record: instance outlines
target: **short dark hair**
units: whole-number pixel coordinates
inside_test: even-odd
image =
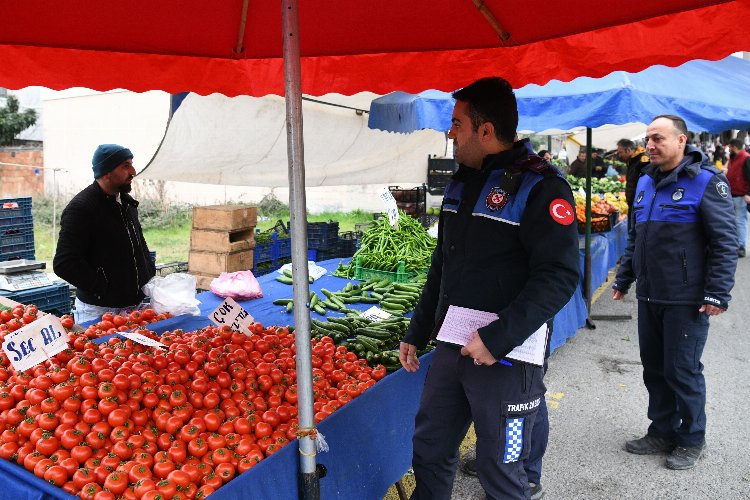
[[[734,147],[738,149],[744,149],[744,145],[743,141],[737,138],[736,138],[729,140],[729,145]]]
[[[660,118],[664,118],[672,121],[673,125],[679,132],[679,133],[688,136],[688,131],[686,123],[684,119],[676,115],[664,114],[666,115],[659,115],[653,118],[652,122]]]
[[[479,126],[486,122],[492,123],[497,139],[502,142],[513,144],[518,124],[518,113],[517,102],[511,86],[506,80],[500,77],[486,77],[478,80],[452,94],[453,98],[468,104],[467,112],[471,120],[473,129],[478,130]]]
[[[547,150],[540,150],[537,154],[537,156],[542,157],[546,156],[544,155],[550,152]]]
[[[623,138],[618,141],[617,144],[618,147],[622,147],[624,149],[635,150],[636,148],[634,141],[627,139]]]

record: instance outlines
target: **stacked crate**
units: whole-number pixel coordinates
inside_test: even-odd
[[[35,260],[35,255],[32,209],[32,200],[29,196],[24,198],[0,199],[0,261],[22,259]]]
[[[339,257],[339,223],[334,221],[329,220],[328,222],[308,222],[307,229],[307,234],[308,250],[314,250],[315,256],[313,260],[321,261]]]
[[[189,253],[188,268],[189,273],[195,276],[198,289],[209,289],[211,281],[223,272],[233,272],[253,269],[254,230],[257,222],[257,207],[238,205],[218,205],[214,206],[193,207],[193,222],[191,234],[191,248]]]

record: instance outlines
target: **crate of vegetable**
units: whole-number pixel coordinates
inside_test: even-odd
[[[415,218],[407,216],[401,210],[397,227],[392,227],[386,217],[374,221],[362,237],[360,247],[349,264],[340,266],[335,275],[352,279],[365,280],[372,277],[385,277],[398,282],[408,281],[417,274],[426,272],[430,264],[435,241]]]

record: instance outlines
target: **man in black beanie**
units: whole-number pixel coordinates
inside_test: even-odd
[[[106,312],[116,312],[138,306],[144,297],[142,287],[155,275],[155,268],[139,223],[137,210],[138,202],[129,195],[131,184],[136,172],[133,166],[133,153],[127,148],[114,144],[102,144],[96,149],[92,161],[92,165],[95,181],[74,197],[62,213],[61,228],[53,265],[56,274],[76,287],[75,318],[78,324],[99,318]]]

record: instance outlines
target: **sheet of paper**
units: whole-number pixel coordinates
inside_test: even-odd
[[[378,194],[382,201],[384,202],[391,226],[397,227],[399,217],[397,203],[395,199],[390,191],[388,187],[384,187],[379,190]]]
[[[362,317],[367,319],[371,321],[378,322],[390,318],[391,314],[381,309],[376,306],[372,306],[372,307],[365,311],[362,315]]]
[[[508,359],[520,361],[540,366],[543,366],[547,340],[547,325],[545,323],[530,336],[526,340],[522,345],[515,348],[505,357]]]
[[[436,339],[438,340],[463,346],[470,342],[472,333],[494,321],[498,318],[498,314],[450,305]],[[547,327],[545,323],[533,333],[522,345],[515,348],[505,357],[509,359],[542,366],[546,349],[547,335]]]

